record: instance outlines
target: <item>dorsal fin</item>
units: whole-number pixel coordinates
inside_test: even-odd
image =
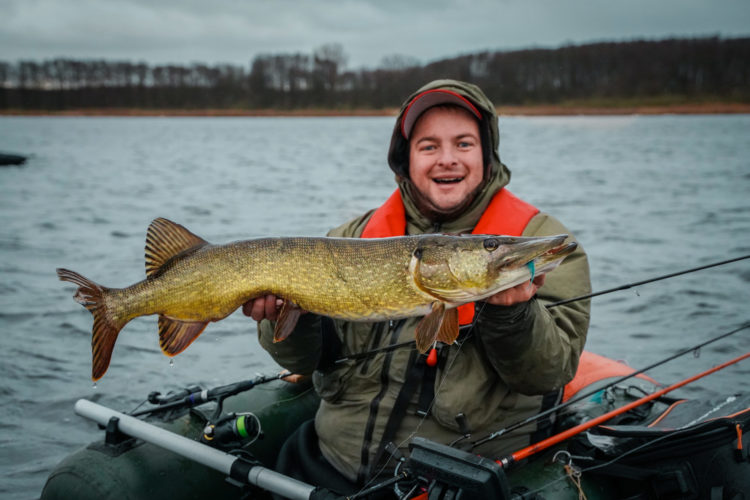
[[[150,225],[147,232],[145,253],[146,263],[146,276],[151,277],[171,258],[182,253],[208,244],[205,240],[195,235],[182,226],[164,218],[156,218]]]

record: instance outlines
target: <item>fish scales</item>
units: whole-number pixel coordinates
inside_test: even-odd
[[[379,240],[332,238],[277,238],[246,241],[221,247],[218,251],[229,255],[206,256],[211,260],[222,262],[227,256],[233,260],[234,266],[221,266],[223,290],[215,292],[226,295],[230,312],[251,298],[271,293],[292,301],[303,309],[341,319],[383,319],[384,312],[408,314],[416,307],[422,305],[431,298],[415,287],[409,273],[409,261],[419,239],[414,237]]]
[[[398,314],[408,315],[417,310],[422,310],[431,297],[415,288],[409,273],[409,262],[420,237],[407,237],[376,240],[333,238],[274,238],[251,240],[218,246],[210,245],[199,249],[185,258],[176,260],[156,277],[113,292],[111,300],[118,319],[131,319],[135,316],[157,314],[194,321],[217,320],[224,318],[250,299],[267,294],[273,294],[286,298],[306,310],[342,319],[381,319]]]

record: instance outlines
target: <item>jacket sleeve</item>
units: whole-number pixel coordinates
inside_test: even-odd
[[[330,346],[323,345],[320,322],[320,316],[310,313],[302,314],[293,332],[282,342],[273,343],[274,322],[263,320],[258,323],[258,336],[260,344],[280,366],[294,373],[305,375],[311,374],[317,367],[323,350]],[[328,236],[337,237],[358,237],[374,211],[370,211],[365,214],[329,231]],[[305,272],[301,268],[300,272]]]
[[[258,336],[260,344],[279,365],[293,373],[304,375],[310,375],[316,368],[320,358],[322,346],[322,338],[320,326],[320,317],[310,312],[301,316],[292,334],[281,342],[273,342],[275,323],[268,320],[263,320],[258,323]]]
[[[562,387],[574,377],[585,342],[590,318],[590,300],[582,300],[550,309],[546,309],[546,304],[591,293],[588,262],[585,252],[580,245],[557,269],[547,275],[545,283],[534,298],[528,302],[507,307],[481,303],[477,305],[476,327],[478,336],[490,363],[501,378],[513,389],[524,394],[542,394]],[[560,222],[547,214],[541,213],[532,219],[524,232],[523,236],[540,236],[565,233],[571,234]]]

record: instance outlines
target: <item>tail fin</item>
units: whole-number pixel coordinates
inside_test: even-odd
[[[79,287],[74,296],[74,300],[88,309],[92,314],[94,318],[92,333],[92,379],[96,381],[102,377],[108,368],[116,339],[125,322],[119,323],[113,319],[111,313],[108,309],[105,299],[109,289],[103,287],[72,271],[65,269],[57,269],[57,273],[60,280],[74,283]]]

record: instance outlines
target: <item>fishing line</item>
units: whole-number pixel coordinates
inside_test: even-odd
[[[750,258],[750,254],[693,268],[664,275],[636,282],[631,283],[608,289],[568,299],[562,300],[551,304],[545,305],[548,309],[573,302],[590,298],[614,292],[628,289],[642,285],[694,272],[731,263]]]
[[[268,408],[280,405],[286,403],[290,402],[303,397],[310,392],[314,391],[314,387],[310,385],[310,387],[306,389],[298,394],[287,398],[274,401],[264,406],[257,410],[253,410],[257,413],[261,413]]]

